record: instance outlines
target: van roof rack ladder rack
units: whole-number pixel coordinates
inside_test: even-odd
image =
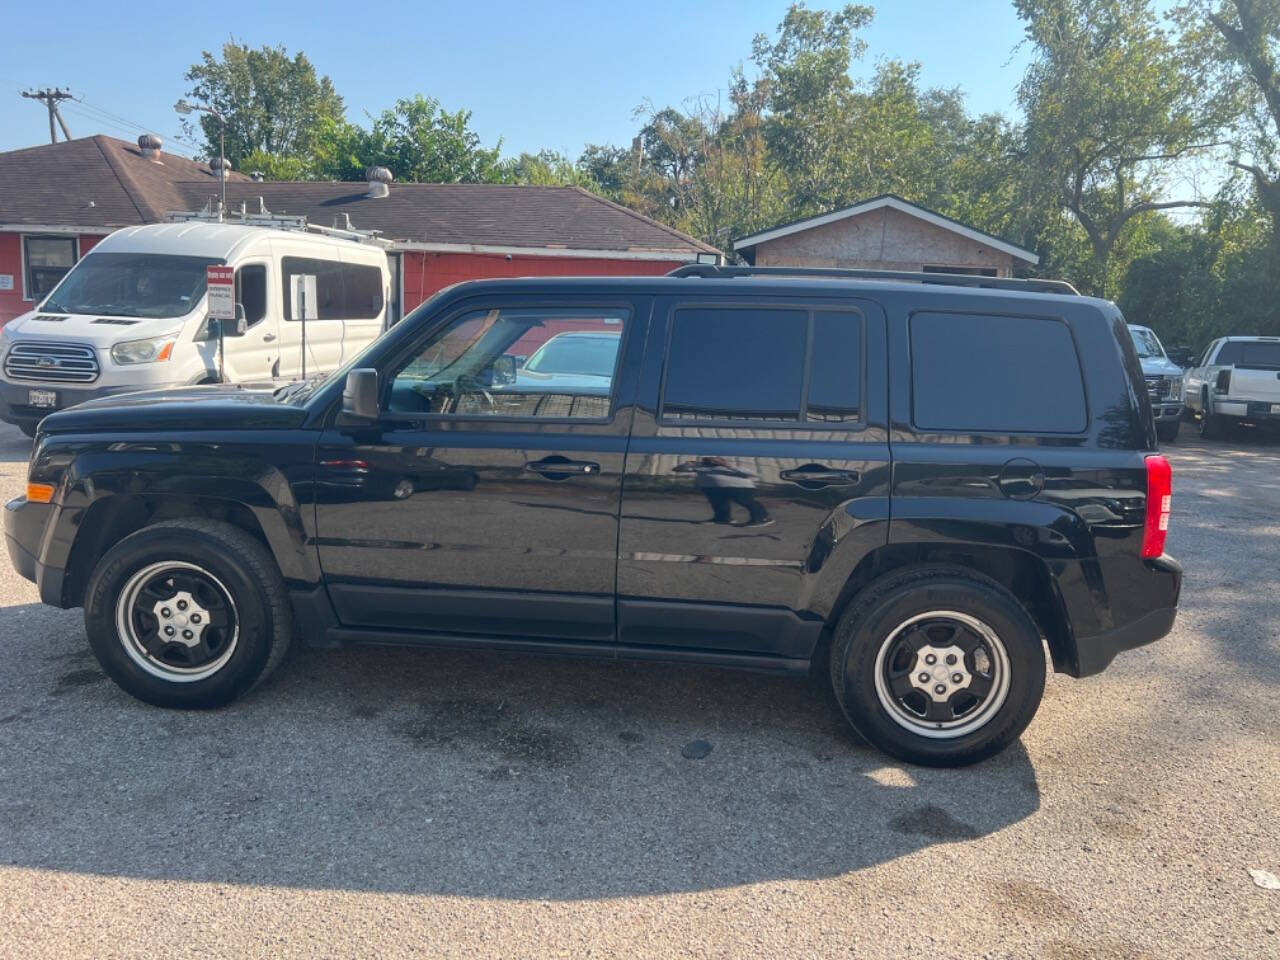
[[[344,216],[344,226],[339,226],[336,219],[333,227],[310,223],[304,215],[275,214],[267,210],[259,197],[259,212],[249,211],[243,201],[238,208],[220,213],[209,205],[199,211],[167,211],[166,218],[168,222],[203,222],[260,227],[317,234],[337,239],[344,239],[386,248],[393,246],[393,242],[380,236],[381,230],[359,230],[350,225],[350,216]]]
[[[671,271],[667,276],[712,279],[728,279],[750,277],[809,277],[821,279],[863,279],[912,282],[1000,289],[1027,292],[1043,292],[1076,295],[1080,293],[1070,284],[1062,280],[1004,278],[964,274],[814,267],[785,267],[721,266],[710,264],[689,264]]]

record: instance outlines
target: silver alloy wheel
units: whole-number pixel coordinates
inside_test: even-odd
[[[139,569],[128,579],[118,596],[116,606],[116,632],[127,655],[143,670],[161,679],[173,682],[194,682],[208,678],[224,667],[234,653],[238,642],[238,617],[233,597],[219,579],[200,566],[184,561],[161,561]]]
[[[915,615],[891,630],[881,645],[874,666],[876,692],[882,706],[893,721],[910,732],[933,739],[956,739],[980,729],[998,713],[1008,697],[1011,670],[1007,652],[995,629],[971,615],[951,610],[938,610]]]

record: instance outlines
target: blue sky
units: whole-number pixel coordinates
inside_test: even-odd
[[[0,72],[0,151],[48,141],[47,116],[40,105],[18,95],[26,87],[62,84],[86,102],[69,104],[64,114],[75,137],[102,132],[133,140],[141,126],[161,134],[175,150],[192,151],[172,138],[181,128],[171,105],[186,91],[182,76],[204,49],[216,49],[229,37],[254,45],[283,43],[290,52],[302,50],[332,79],[356,122],[417,91],[438,98],[447,109],[465,107],[473,111],[472,126],[489,145],[501,138],[505,155],[548,147],[576,157],[585,142],[628,144],[636,128],[632,110],[647,99],[660,106],[724,90],[731,68],[748,59],[753,35],[773,32],[788,6],[784,0],[715,0],[634,4],[473,2],[269,3],[107,3],[70,0],[58,6],[55,23],[41,4],[16,4],[6,16],[7,37]],[[854,72],[868,73],[877,57],[921,60],[926,84],[964,89],[972,111],[1010,111],[1027,53],[1017,48],[1022,32],[1009,0],[893,0],[876,4],[876,19],[864,35],[869,44],[867,61]]]

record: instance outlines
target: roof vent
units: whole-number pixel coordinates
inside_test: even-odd
[[[212,157],[209,162],[210,169],[214,175],[219,175],[225,169],[225,174],[229,174],[232,170],[232,163],[228,158],[222,157]]]
[[[258,183],[263,182],[264,178],[264,173],[259,170],[255,170],[250,173],[250,177],[252,181]]]
[[[389,195],[389,186],[393,180],[393,176],[390,170],[383,166],[372,166],[366,169],[366,179],[369,185],[369,189],[366,196],[370,198],[381,198]]]
[[[161,162],[160,158],[163,142],[161,137],[152,133],[144,133],[137,138],[137,144],[143,157],[157,163]]]

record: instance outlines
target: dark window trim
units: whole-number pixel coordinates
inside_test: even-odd
[[[868,312],[864,301],[775,301],[698,299],[672,302],[668,310],[662,358],[662,371],[658,394],[657,425],[667,427],[708,427],[756,431],[770,429],[858,433],[868,429],[867,412],[867,334]],[[714,418],[669,418],[664,415],[671,339],[674,330],[676,313],[683,309],[767,310],[781,310],[807,313],[805,356],[798,420],[777,420]],[[804,419],[807,413],[811,355],[815,313],[856,313],[860,316],[861,360],[858,419],[845,421],[809,421]]]
[[[449,423],[504,423],[514,425],[561,424],[608,425],[614,422],[618,412],[617,391],[624,352],[627,347],[628,331],[638,315],[634,301],[614,302],[549,301],[543,302],[513,295],[503,307],[501,298],[488,300],[478,299],[462,304],[427,327],[422,334],[382,366],[388,369],[395,368],[441,328],[450,326],[461,316],[481,310],[517,306],[533,309],[571,309],[617,311],[622,315],[623,331],[611,384],[609,413],[600,417],[551,417],[480,414],[382,412],[379,417],[379,423],[405,424],[438,422]],[[379,405],[381,409],[388,399],[394,378],[387,376],[379,386]],[[334,409],[341,411],[341,398]]]
[[[919,436],[957,435],[968,436],[1084,437],[1089,434],[1094,421],[1090,401],[1089,383],[1073,326],[1064,316],[996,311],[965,311],[938,309],[911,309],[907,314],[907,328],[906,332],[908,387],[910,395],[910,424],[913,432]],[[1060,323],[1066,327],[1076,358],[1081,384],[1084,407],[1084,426],[1078,431],[1039,431],[993,428],[989,429],[922,427],[917,424],[915,418],[915,375],[912,348],[911,324],[917,314],[939,314],[974,317],[996,317],[1019,320],[1043,320]]]
[[[20,260],[22,287],[22,302],[35,302],[30,292],[27,244],[28,239],[48,239],[71,240],[75,243],[71,268],[75,266],[82,258],[80,236],[76,234],[54,233],[21,233],[20,238]]]

